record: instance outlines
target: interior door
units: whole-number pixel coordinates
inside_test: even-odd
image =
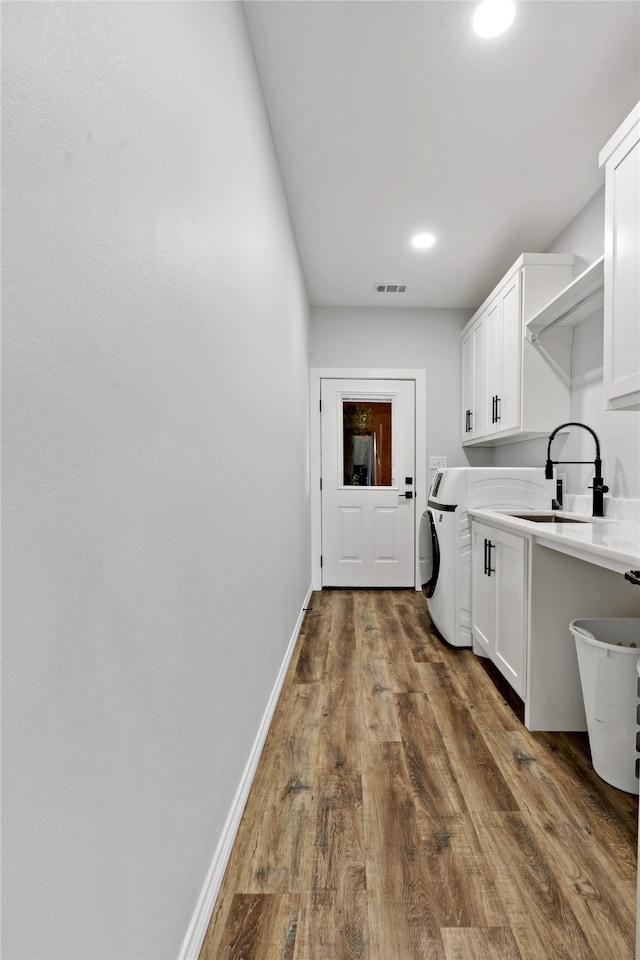
[[[362,380],[322,379],[321,384],[322,528],[322,586],[347,587],[414,587],[415,582],[415,384],[413,380]]]

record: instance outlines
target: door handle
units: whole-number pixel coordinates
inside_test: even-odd
[[[399,495],[401,498],[412,499],[413,499],[413,492],[411,491],[406,491],[406,492]]]

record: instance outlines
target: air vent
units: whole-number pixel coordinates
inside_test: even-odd
[[[378,283],[373,286],[376,293],[386,293],[401,294],[407,292],[407,285],[401,284],[378,284]]]

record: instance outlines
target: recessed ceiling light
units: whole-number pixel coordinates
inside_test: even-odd
[[[414,235],[411,242],[416,249],[427,249],[435,244],[435,236],[429,233],[419,233]]]
[[[515,6],[512,0],[484,0],[476,7],[472,20],[473,28],[478,35],[484,38],[493,38],[503,33],[509,28],[515,17]]]

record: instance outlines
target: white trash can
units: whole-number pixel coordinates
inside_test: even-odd
[[[608,618],[604,619],[579,619],[571,622],[570,629],[575,639],[593,767],[602,779],[621,790],[635,794],[639,793],[638,767],[640,763],[639,684],[638,664],[640,657],[640,618]]]

